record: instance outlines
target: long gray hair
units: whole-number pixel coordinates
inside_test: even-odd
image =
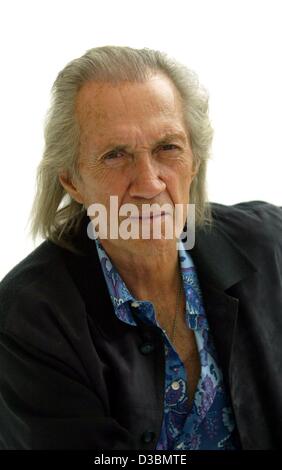
[[[82,56],[70,62],[58,75],[52,87],[52,98],[51,105],[46,117],[45,130],[45,147],[42,159],[37,170],[37,189],[30,216],[31,222],[31,233],[34,240],[39,235],[72,250],[71,236],[77,232],[80,222],[86,211],[84,207],[68,195],[59,180],[59,172],[64,171],[72,178],[79,176],[77,163],[78,159],[80,140],[80,132],[75,110],[76,95],[85,82],[91,80],[116,84],[124,81],[135,82],[144,82],[153,75],[160,73],[165,74],[173,82],[180,94],[185,118],[195,162],[199,167],[198,172],[191,185],[190,192],[190,203],[195,203],[196,213],[196,225],[203,225],[211,222],[211,213],[206,192],[206,173],[213,133],[208,114],[208,94],[206,90],[199,82],[197,74],[164,53],[146,48],[142,49],[136,49],[128,47],[105,46],[90,49]]]

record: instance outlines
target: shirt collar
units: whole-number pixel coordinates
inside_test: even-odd
[[[186,299],[186,318],[190,328],[195,329],[204,328],[208,329],[208,326],[204,310],[202,296],[195,267],[191,256],[184,248],[182,241],[180,241],[179,258],[184,290]],[[129,290],[104,249],[99,239],[95,239],[96,246],[103,273],[106,281],[110,297],[114,307],[115,313],[119,319],[135,326],[136,324],[131,314],[130,308],[126,308],[128,303],[141,302],[136,300]]]

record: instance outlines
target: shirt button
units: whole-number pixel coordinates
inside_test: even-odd
[[[139,307],[139,303],[135,301],[131,303],[131,306],[136,308]]]
[[[179,382],[175,381],[171,384],[171,388],[176,391],[177,390],[179,390],[180,386]]]
[[[148,342],[144,343],[139,347],[140,352],[145,355],[147,355],[153,352],[155,348],[153,344]]]
[[[152,443],[156,436],[156,434],[154,432],[150,431],[146,431],[142,434],[141,438],[142,442],[146,444],[148,444]]]

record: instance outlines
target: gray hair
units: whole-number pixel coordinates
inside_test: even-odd
[[[208,94],[205,88],[200,84],[196,73],[162,52],[146,48],[142,49],[114,46],[104,46],[90,49],[83,55],[67,64],[63,70],[59,73],[53,85],[51,105],[46,117],[44,137],[45,145],[43,156],[37,171],[37,189],[31,212],[31,231],[34,241],[38,234],[72,250],[71,237],[77,232],[80,222],[86,211],[84,206],[73,199],[62,186],[59,180],[59,173],[63,170],[68,173],[71,178],[79,176],[78,167],[78,160],[80,141],[80,131],[78,122],[75,112],[75,105],[77,93],[86,82],[91,80],[115,84],[125,81],[134,82],[143,82],[147,80],[153,75],[164,74],[172,81],[180,95],[195,162],[200,167],[190,187],[190,202],[195,204],[196,212],[196,226],[207,224],[211,222],[211,212],[206,193],[206,176],[207,162],[209,158],[213,132],[208,115]]]

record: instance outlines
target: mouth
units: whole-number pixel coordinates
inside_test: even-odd
[[[166,216],[168,213],[164,211],[163,211],[159,213],[144,214],[137,216],[132,216],[128,218],[131,220],[151,220],[160,218]]]

